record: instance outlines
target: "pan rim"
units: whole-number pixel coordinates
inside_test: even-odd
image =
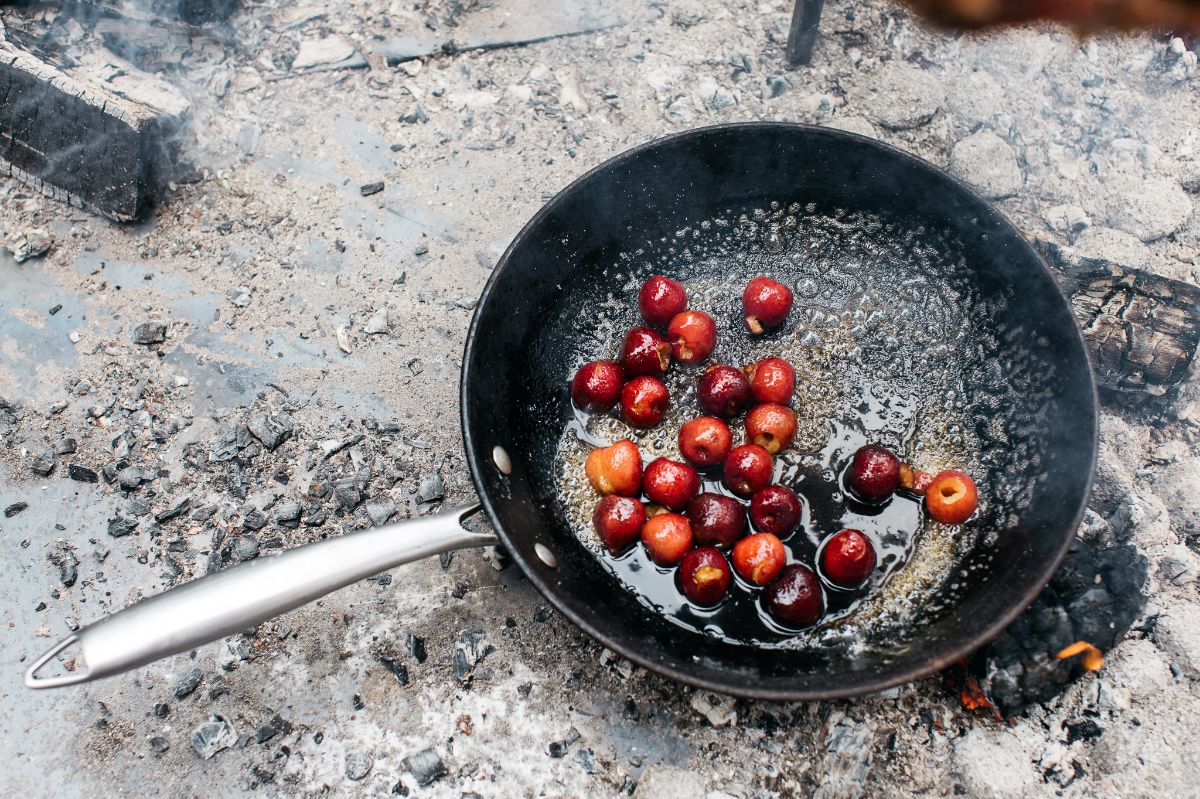
[[[467,463],[482,504],[501,541],[534,587],[565,617],[594,640],[643,667],[686,685],[744,698],[777,701],[823,701],[867,695],[925,678],[954,664],[992,640],[1030,606],[1056,572],[1074,540],[1087,509],[1094,482],[1099,442],[1099,401],[1093,366],[1078,322],[1073,324],[1074,340],[1082,354],[1090,391],[1085,392],[1091,421],[1091,446],[1087,456],[1087,475],[1081,501],[1053,557],[1042,561],[1042,569],[1030,586],[1008,609],[989,623],[964,636],[962,643],[935,657],[914,659],[908,667],[890,671],[879,677],[849,684],[843,689],[820,689],[755,687],[742,682],[713,680],[660,661],[591,625],[562,600],[552,581],[541,574],[536,564],[511,543],[512,537],[500,520],[495,502],[486,487],[485,465],[476,454],[477,441],[468,418],[470,380],[481,316],[499,279],[512,262],[511,257],[550,212],[595,175],[649,149],[715,133],[751,129],[786,129],[805,135],[827,136],[877,150],[919,169],[926,170],[994,215],[1002,228],[1007,226],[1026,255],[1034,260],[1070,314],[1070,302],[1045,260],[1008,216],[963,181],[924,159],[887,143],[852,132],[815,125],[781,121],[743,121],[704,126],[654,138],[616,154],[574,179],[539,208],[507,245],[484,287],[467,332],[460,377],[460,420]]]

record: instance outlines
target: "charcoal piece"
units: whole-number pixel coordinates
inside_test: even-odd
[[[110,536],[116,538],[124,537],[129,535],[138,527],[138,522],[118,516],[107,520],[107,531]]]
[[[133,515],[139,517],[146,516],[151,510],[150,500],[146,497],[131,497],[129,504],[129,512]]]
[[[268,722],[258,729],[256,736],[256,742],[261,744],[270,740],[280,734],[290,732],[294,726],[286,720],[284,720],[279,714],[275,714]]]
[[[176,502],[166,510],[155,515],[155,520],[161,524],[174,519],[185,513],[190,507],[190,498],[184,497]]]
[[[154,715],[159,718],[164,718],[170,713],[170,706],[164,703],[157,703],[154,708]]]
[[[374,763],[373,759],[369,755],[359,752],[348,752],[345,758],[345,765],[347,778],[353,781],[359,781],[366,777],[372,768]]]
[[[53,450],[55,455],[62,455],[75,453],[77,448],[77,443],[75,439],[71,438],[67,438],[60,441],[55,445]]]
[[[206,506],[195,509],[190,515],[189,519],[202,523],[208,521],[215,513],[217,509],[216,506]]]
[[[198,668],[191,668],[177,684],[174,690],[174,694],[177,699],[182,699],[193,693],[199,685],[205,675],[202,670]]]
[[[403,759],[402,764],[403,768],[409,772],[421,787],[427,786],[447,775],[448,771],[443,761],[434,749],[428,748]]]
[[[462,681],[468,678],[477,664],[492,651],[492,647],[486,643],[486,634],[482,629],[461,630],[455,642],[455,647],[452,660],[454,676]]]
[[[328,513],[322,506],[311,506],[305,513],[302,520],[305,525],[311,527],[317,527],[321,526],[327,521]]]
[[[547,745],[547,754],[553,758],[563,758],[567,753],[571,745],[580,739],[581,735],[577,729],[572,727],[565,738],[559,741],[554,741]]]
[[[132,332],[132,339],[134,343],[142,345],[152,345],[163,342],[166,337],[167,327],[165,323],[159,322],[143,322],[135,327]]]
[[[206,760],[212,757],[220,751],[234,745],[238,739],[237,733],[229,723],[222,717],[218,715],[213,715],[205,722],[197,726],[193,731],[191,737],[191,743],[194,749],[201,758]]]
[[[385,185],[384,180],[370,183],[360,186],[360,194],[364,197],[370,196],[383,191]]]
[[[139,488],[144,478],[143,472],[140,468],[133,466],[129,466],[122,469],[118,472],[116,477],[121,486],[127,489],[132,490]]]
[[[4,510],[4,516],[7,518],[11,518],[28,508],[28,503],[23,501],[18,501],[6,506]]]
[[[334,494],[339,505],[346,510],[353,510],[362,500],[362,496],[361,491],[357,482],[354,478],[344,478],[334,483]]]
[[[68,464],[68,476],[73,480],[81,482],[96,483],[99,481],[99,474],[94,470],[76,463]]]
[[[424,639],[415,635],[409,634],[407,638],[407,644],[409,652],[418,663],[424,663],[427,657],[427,653],[426,644]]]
[[[268,520],[265,514],[261,511],[257,509],[253,509],[243,517],[243,527],[247,529],[256,531],[262,529],[266,524]]]
[[[209,453],[209,460],[213,462],[223,462],[232,460],[238,455],[237,435],[235,431],[225,431],[218,438]]]
[[[1063,564],[1034,603],[987,647],[971,659],[971,668],[994,703],[1008,715],[1019,714],[1029,705],[1050,700],[1084,672],[1079,658],[1057,660],[1056,653],[1077,640],[1087,641],[1106,653],[1124,636],[1147,600],[1141,589],[1148,575],[1149,561],[1130,543],[1103,548],[1076,538]]]
[[[421,502],[433,502],[438,501],[444,498],[444,484],[439,472],[435,472],[422,479],[418,491],[418,496]]]
[[[148,742],[152,750],[157,754],[161,754],[165,752],[169,749],[169,743],[163,736],[153,736],[149,738]]]
[[[287,502],[278,506],[275,511],[275,519],[281,526],[295,528],[299,523],[302,511],[300,504],[297,502]]]
[[[440,565],[443,570],[448,570],[453,560],[453,552],[444,552],[439,554],[439,561]]]
[[[64,587],[71,587],[77,582],[79,560],[72,550],[65,545],[53,550],[47,554],[47,559],[59,569],[60,581]]]
[[[294,429],[291,418],[285,414],[270,416],[265,413],[253,415],[247,422],[247,429],[268,451],[272,451],[291,437]]]
[[[378,526],[385,524],[396,512],[396,506],[395,502],[387,498],[380,500],[368,502],[366,506],[366,511],[373,525]]]
[[[255,536],[247,534],[237,536],[233,543],[233,555],[239,562],[251,560],[258,557],[260,552],[260,544],[258,540]]]
[[[30,463],[31,470],[36,474],[42,476],[48,476],[54,471],[55,463],[53,456],[47,453],[44,453],[33,457]]]
[[[388,671],[392,673],[400,685],[407,685],[409,681],[409,674],[406,666],[395,659],[381,656],[380,661]]]

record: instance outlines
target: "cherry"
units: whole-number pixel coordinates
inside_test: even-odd
[[[687,364],[699,362],[710,355],[715,346],[717,331],[715,323],[710,316],[700,311],[688,310],[680,313],[671,318],[668,328],[668,338],[672,345],[672,355],[678,362]]]
[[[700,478],[693,467],[679,462],[660,457],[651,462],[645,469],[643,477],[643,490],[649,499],[674,511],[682,509],[700,491]]]
[[[907,464],[902,463],[899,470],[899,487],[920,496],[925,496],[930,485],[934,478],[933,474],[925,470],[918,469],[914,470]]]
[[[802,513],[802,502],[795,492],[784,486],[774,485],[758,490],[752,495],[750,506],[750,517],[757,530],[773,534],[781,538],[786,537],[793,532],[800,521]]]
[[[845,529],[829,537],[821,548],[819,559],[821,571],[829,581],[840,587],[848,589],[858,588],[866,582],[876,565],[876,554],[872,543],[861,531],[854,529]]]
[[[638,302],[643,318],[648,324],[658,326],[666,325],[671,318],[685,310],[687,303],[685,288],[681,283],[660,275],[655,275],[646,281],[641,288]]]
[[[960,470],[946,470],[937,474],[929,485],[925,497],[925,507],[930,517],[943,524],[959,524],[966,521],[974,512],[978,504],[977,490],[972,478]]]
[[[756,491],[768,485],[771,481],[773,474],[773,464],[770,453],[764,448],[755,444],[748,444],[734,448],[725,460],[723,474],[725,484],[735,493],[744,497],[749,497]]]
[[[792,564],[784,568],[778,579],[768,585],[763,594],[763,606],[776,622],[785,627],[799,629],[811,626],[819,620],[824,610],[824,599],[819,581],[811,569],[801,564]]]
[[[749,378],[752,396],[758,402],[791,405],[796,381],[795,371],[786,360],[776,357],[768,357],[748,366],[744,370]]]
[[[882,502],[892,495],[900,484],[900,462],[896,455],[889,450],[879,445],[865,445],[855,452],[846,477],[846,485],[856,497],[865,502],[874,503]]]
[[[679,578],[683,592],[688,599],[699,605],[712,605],[718,602],[727,592],[731,579],[730,567],[723,554],[716,547],[707,546],[693,549],[684,556],[679,569]]]
[[[644,375],[631,379],[623,388],[621,394],[621,409],[623,418],[633,427],[642,429],[652,427],[660,422],[665,414],[669,401],[668,390],[662,381],[655,377]]]
[[[619,554],[638,538],[646,517],[645,507],[639,500],[622,496],[610,495],[602,498],[596,506],[593,515],[593,524],[601,540],[613,555]]]
[[[685,512],[691,523],[696,542],[702,545],[727,548],[732,546],[746,534],[746,515],[742,504],[730,497],[719,494],[706,492],[700,494],[691,500]]]
[[[659,513],[649,518],[643,526],[641,532],[641,539],[655,563],[662,566],[669,566],[678,563],[692,546],[693,536],[688,520],[682,515],[671,513]]]
[[[767,328],[774,327],[782,323],[786,318],[792,306],[792,293],[787,287],[780,283],[764,276],[758,276],[749,281],[743,293],[743,306],[747,328],[753,334],[760,334]]]
[[[727,418],[737,415],[751,402],[750,384],[744,373],[734,367],[725,365],[710,365],[700,377],[698,388],[698,401],[705,414]]]
[[[666,372],[670,362],[671,346],[662,335],[648,327],[634,327],[627,335],[624,341],[621,358],[626,374],[631,376],[642,375],[660,375]]]
[[[622,440],[608,447],[594,449],[588,456],[585,463],[585,472],[592,486],[601,494],[617,494],[625,496],[637,496],[640,492],[642,477],[642,461],[640,452],[631,440]]]
[[[734,568],[744,579],[753,584],[761,586],[771,582],[779,575],[786,563],[786,549],[778,537],[769,533],[755,533],[737,542],[732,551],[732,559]]]
[[[701,468],[713,467],[724,461],[732,446],[731,432],[726,422],[714,417],[700,417],[686,422],[679,431],[678,443],[681,454],[690,462]]]
[[[763,447],[773,455],[790,446],[797,430],[797,422],[795,412],[783,405],[768,403],[755,406],[748,412],[745,423],[748,440]]]
[[[623,368],[614,360],[600,360],[585,364],[577,372],[571,382],[571,396],[576,405],[583,410],[590,412],[601,412],[609,410],[619,400],[624,377]]]

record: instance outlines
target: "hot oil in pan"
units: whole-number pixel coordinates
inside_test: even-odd
[[[614,414],[588,416],[577,412],[562,425],[557,448],[553,501],[580,539],[629,591],[682,626],[726,639],[789,647],[852,645],[903,628],[952,599],[957,562],[991,526],[989,514],[1010,513],[1030,486],[1014,481],[1005,465],[1033,449],[1005,413],[1015,393],[1035,391],[1037,378],[988,369],[1002,350],[1001,331],[985,321],[994,313],[976,297],[968,270],[950,243],[927,231],[908,233],[881,220],[859,214],[820,215],[810,209],[778,206],[705,222],[626,256],[596,277],[610,288],[569,309],[547,326],[575,343],[574,360],[563,365],[563,387],[582,362],[618,355],[624,332],[640,323],[635,300],[642,280],[660,272],[685,283],[691,308],[709,312],[718,324],[718,345],[709,362],[740,366],[768,356],[784,356],[798,370],[795,403],[800,428],[794,444],[776,459],[776,481],[793,488],[806,501],[803,527],[787,539],[790,559],[812,565],[821,539],[847,526],[863,530],[874,541],[881,564],[867,587],[851,594],[826,586],[827,616],[813,629],[798,633],[776,630],[757,605],[760,592],[736,582],[726,599],[712,610],[692,607],[675,586],[675,570],[655,567],[639,544],[615,559],[600,546],[590,521],[597,497],[584,476],[583,462],[592,447],[631,437],[648,460],[661,456],[679,459],[676,436],[682,423],[698,415],[695,385],[702,367],[682,368],[675,363],[665,377],[672,403],[665,422],[650,431],[632,430]],[[963,468],[978,478],[982,511],[974,522],[951,529],[924,520],[916,498],[897,495],[878,513],[844,498],[839,474],[860,444],[883,443],[919,469]],[[756,274],[767,274],[792,286],[796,304],[782,331],[753,338],[744,333],[740,304],[741,288]],[[730,421],[735,446],[744,441],[743,416]],[[704,489],[727,493],[716,475],[709,475]]]

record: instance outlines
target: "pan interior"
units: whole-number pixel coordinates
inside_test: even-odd
[[[789,125],[748,125],[698,131],[635,150],[594,171],[561,194],[522,231],[498,267],[474,321],[464,373],[464,419],[472,466],[489,509],[521,565],[558,606],[591,634],[629,657],[690,682],[737,693],[796,698],[852,694],[894,683],[940,666],[995,631],[1029,601],[1052,571],[1079,519],[1094,456],[1094,400],[1085,356],[1065,302],[1038,259],[1005,221],[963,188],[924,163],[858,137]],[[642,280],[658,272],[686,282],[695,307],[712,312],[720,331],[714,361],[742,364],[767,355],[783,355],[798,366],[801,436],[776,473],[802,491],[837,501],[836,467],[867,439],[893,446],[921,468],[963,467],[977,478],[982,512],[959,530],[926,524],[915,541],[901,541],[903,567],[892,570],[876,598],[801,636],[762,636],[676,612],[667,595],[630,591],[620,565],[598,552],[589,521],[593,500],[582,474],[583,442],[620,438],[632,433],[614,418],[580,418],[572,409],[566,384],[584,361],[615,356],[625,329],[637,323],[636,292]],[[797,304],[783,330],[753,342],[741,333],[740,292],[748,278],[763,272],[791,285]],[[634,437],[649,454],[675,455],[675,435],[697,373],[675,367],[669,382],[676,414],[660,429]],[[513,473],[506,476],[486,464],[497,444],[512,455]],[[557,554],[555,569],[536,558],[536,543]]]

